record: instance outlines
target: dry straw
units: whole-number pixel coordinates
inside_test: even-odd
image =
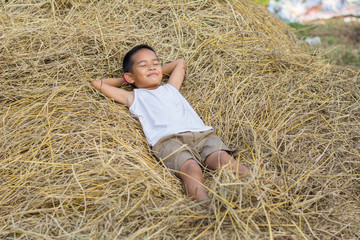
[[[65,1],[9,1],[0,2],[0,107],[1,111],[0,134],[1,183],[0,188],[0,238],[11,239],[358,239],[360,235],[360,146],[360,104],[359,73],[353,70],[335,67],[309,54],[297,41],[290,29],[262,8],[246,1],[225,0],[133,1]],[[121,60],[125,52],[135,45],[144,42],[154,47],[163,63],[182,57],[187,61],[187,76],[181,91],[206,123],[212,126],[228,145],[239,150],[235,157],[252,169],[253,177],[246,181],[237,179],[223,171],[206,173],[206,182],[213,200],[215,213],[212,217],[186,197],[179,180],[154,159],[146,142],[138,121],[130,115],[128,109],[109,100],[91,88],[89,81],[103,77],[121,76]]]

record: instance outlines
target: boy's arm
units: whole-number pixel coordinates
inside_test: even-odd
[[[103,85],[104,84],[105,84],[116,87],[123,87],[121,86],[125,85],[125,80],[124,82],[123,78],[104,78],[102,79],[96,80],[91,83],[93,83],[100,82],[100,85],[102,80]]]
[[[179,90],[183,82],[185,75],[185,69],[186,65],[184,59],[178,59],[162,67],[163,74],[168,75],[170,75],[168,82],[170,84],[176,88],[178,90]]]
[[[134,98],[134,93],[131,91],[129,91],[119,88],[125,84],[125,81],[121,78],[104,78],[106,79],[95,80],[91,82],[92,86],[99,90],[106,96],[114,100],[114,101],[127,106],[128,107],[130,107],[133,102]]]

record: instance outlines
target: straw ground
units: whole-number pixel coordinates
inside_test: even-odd
[[[268,13],[264,8],[245,1],[185,1],[111,1],[2,1],[0,13],[0,107],[1,111],[0,132],[1,185],[0,190],[0,237],[4,239],[358,239],[360,235],[360,154],[360,104],[359,73],[349,69],[336,67],[308,53],[299,43],[289,28]],[[130,115],[128,109],[109,100],[90,86],[89,81],[103,77],[122,76],[121,60],[127,50],[138,43],[147,43],[155,48],[163,63],[182,57],[187,61],[187,76],[181,91],[205,122],[213,127],[229,146],[238,150],[234,157],[252,168],[253,176],[248,180],[239,180],[224,171],[206,172],[206,184],[212,197],[215,214],[210,216],[195,203],[187,198],[178,179],[154,159],[146,142],[138,121]]]

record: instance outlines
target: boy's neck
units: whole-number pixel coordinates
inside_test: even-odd
[[[160,87],[160,85],[156,86],[148,87],[141,87],[137,89],[145,89],[150,90],[154,90]]]

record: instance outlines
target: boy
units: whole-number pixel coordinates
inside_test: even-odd
[[[148,142],[152,148],[155,156],[174,172],[184,182],[186,193],[194,200],[207,202],[206,207],[211,208],[208,194],[203,185],[204,180],[202,170],[202,166],[215,170],[223,167],[234,172],[238,176],[246,176],[250,172],[248,168],[240,164],[228,154],[229,148],[219,139],[210,126],[206,126],[186,100],[179,92],[185,76],[185,63],[183,59],[176,60],[162,67],[154,50],[146,45],[138,45],[129,51],[125,56],[123,62],[124,78],[110,78],[92,81],[92,85],[113,100],[128,107],[132,113],[136,115],[140,121]],[[132,92],[119,88],[126,83],[132,84],[135,88]],[[163,74],[170,75],[167,84],[160,86],[163,78]]]

